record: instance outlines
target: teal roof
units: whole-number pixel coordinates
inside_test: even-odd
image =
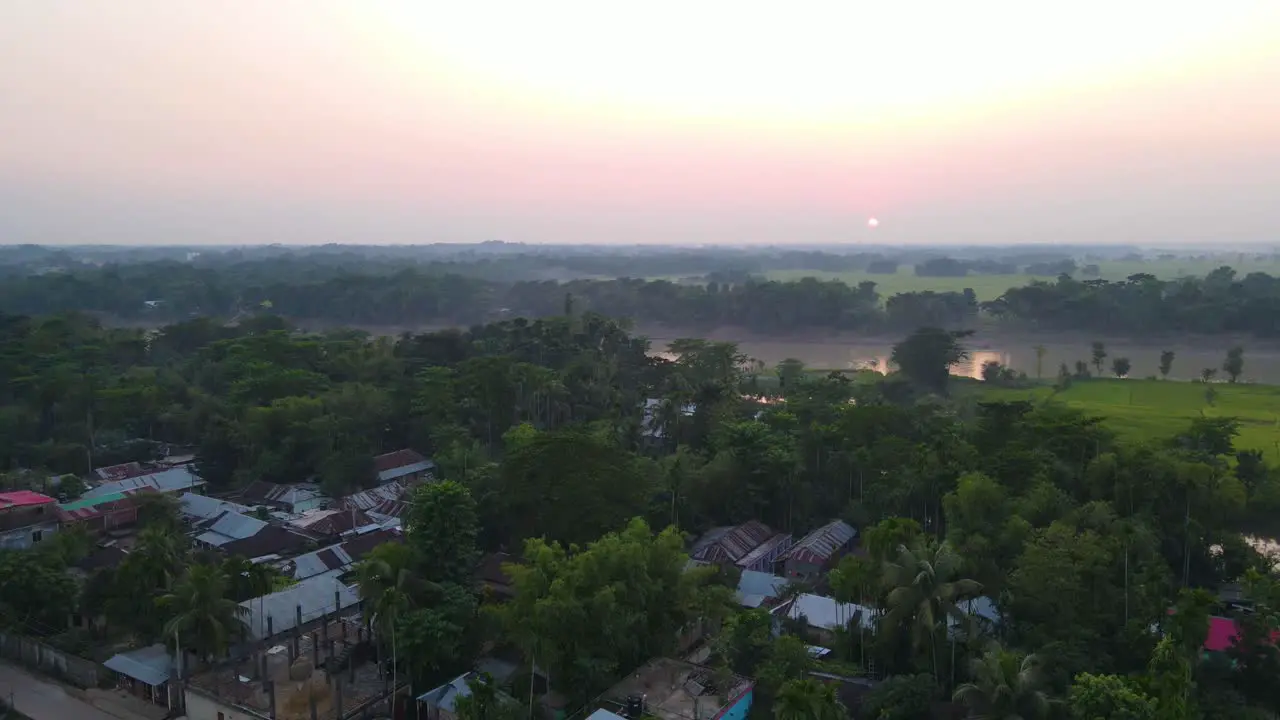
[[[90,508],[111,501],[123,499],[127,495],[121,492],[97,497],[79,500],[59,505],[60,508],[65,511],[74,511],[86,508]]]

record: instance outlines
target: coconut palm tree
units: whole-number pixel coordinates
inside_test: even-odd
[[[390,638],[392,653],[392,668],[396,664],[395,639],[395,629],[397,621],[414,608],[422,594],[434,590],[438,591],[440,586],[422,580],[413,573],[413,554],[410,546],[392,543],[375,548],[356,568],[360,595],[363,602],[366,622],[370,628],[376,630],[380,638]]]
[[[157,599],[158,606],[174,614],[165,625],[164,634],[165,639],[174,639],[180,651],[184,646],[193,650],[202,657],[208,659],[225,653],[232,639],[242,637],[245,630],[248,610],[226,596],[228,584],[226,575],[218,566],[199,564],[190,567],[170,592]]]
[[[123,563],[137,571],[137,575],[148,583],[147,588],[152,591],[158,588],[169,590],[178,578],[186,560],[186,550],[185,539],[163,527],[152,526],[144,529],[138,534],[136,546]]]
[[[968,717],[974,720],[1042,720],[1050,715],[1051,701],[1043,690],[1044,684],[1039,658],[1033,654],[1024,656],[1019,653],[1006,651],[993,641],[982,657],[970,661],[971,682],[958,686],[952,699],[968,707]]]
[[[774,702],[774,712],[776,720],[844,720],[849,716],[838,698],[835,686],[812,679],[801,679],[787,682],[780,689]]]
[[[896,559],[885,561],[884,583],[889,590],[887,622],[892,627],[910,626],[913,644],[918,651],[929,653],[934,674],[938,678],[937,633],[949,617],[962,625],[968,619],[958,605],[959,600],[977,595],[982,586],[974,580],[958,578],[962,562],[947,540],[937,544],[928,538],[917,538],[911,546],[899,545]]]

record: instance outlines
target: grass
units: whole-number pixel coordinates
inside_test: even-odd
[[[988,400],[1053,399],[1092,414],[1105,417],[1107,426],[1122,437],[1138,440],[1162,440],[1173,436],[1185,429],[1196,416],[1235,417],[1239,422],[1238,449],[1262,450],[1270,463],[1280,461],[1280,386],[1266,385],[1186,382],[1130,379],[1092,379],[1073,382],[1066,391],[1056,393],[1047,385],[1018,389],[975,386],[981,397]],[[1206,391],[1211,386],[1216,394],[1213,406],[1206,402]]]
[[[865,280],[875,282],[882,297],[898,293],[930,290],[958,292],[971,287],[980,301],[994,300],[1010,288],[1025,285],[1034,280],[1053,281],[1057,277],[1020,274],[996,275],[972,275],[964,277],[916,277],[912,266],[902,265],[895,275],[878,275],[859,271],[843,272],[829,272],[809,270],[778,270],[765,273],[769,279],[785,281],[813,277],[824,280],[837,279],[853,286]],[[1239,276],[1256,271],[1280,274],[1280,261],[1260,261],[1247,256],[1232,254],[1203,259],[1179,258],[1168,260],[1128,261],[1111,261],[1099,262],[1102,279],[1121,280],[1136,273],[1148,273],[1165,280],[1191,275],[1202,276],[1223,265],[1235,267]],[[1076,272],[1077,279],[1087,279]]]

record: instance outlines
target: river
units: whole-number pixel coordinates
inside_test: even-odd
[[[742,352],[771,366],[787,358],[795,358],[814,368],[829,369],[874,369],[885,372],[895,339],[873,339],[850,337],[762,338],[730,331],[700,334],[711,339],[737,342]],[[976,335],[963,341],[969,352],[969,360],[953,369],[954,374],[978,378],[983,364],[993,360],[1030,376],[1055,377],[1061,363],[1073,371],[1076,361],[1091,362],[1091,340],[1086,338],[1066,338],[1056,335]],[[1226,351],[1236,340],[1227,338],[1197,338],[1161,343],[1116,339],[1104,340],[1108,356],[1104,362],[1104,373],[1110,374],[1111,359],[1125,356],[1131,363],[1130,377],[1139,378],[1158,375],[1160,353],[1168,348],[1176,352],[1170,379],[1199,379],[1202,368],[1217,368],[1219,376]],[[1245,348],[1243,381],[1280,385],[1280,344],[1242,341],[1238,342]],[[662,350],[670,340],[681,336],[667,331],[641,332],[651,338],[655,350]],[[1036,345],[1043,346],[1045,353],[1041,360],[1037,359]]]

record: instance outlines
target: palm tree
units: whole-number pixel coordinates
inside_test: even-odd
[[[440,586],[423,581],[412,573],[412,551],[407,545],[387,544],[377,548],[356,568],[360,595],[363,602],[366,622],[371,629],[376,629],[380,637],[389,637],[391,641],[393,674],[396,665],[395,636],[395,626],[399,619],[415,607],[415,595],[433,588],[438,590]]]
[[[145,528],[139,533],[135,547],[125,562],[137,570],[139,575],[150,583],[148,590],[172,588],[185,562],[186,550],[184,539],[163,527],[154,526]]]
[[[954,701],[965,705],[968,709],[968,717],[974,720],[1042,720],[1048,716],[1051,703],[1045,692],[1041,689],[1044,685],[1038,657],[1033,654],[1024,656],[1019,653],[1006,651],[993,641],[983,656],[970,661],[971,682],[958,686],[953,697]]]
[[[889,611],[886,618],[891,627],[910,624],[914,647],[919,651],[930,653],[935,678],[939,676],[936,648],[937,632],[950,616],[960,625],[968,619],[958,605],[959,600],[977,595],[982,586],[974,580],[957,578],[962,562],[947,540],[937,544],[926,538],[919,538],[910,547],[899,545],[897,559],[886,561],[884,579],[886,587],[890,589],[888,600]]]
[[[812,679],[802,679],[786,682],[779,691],[773,707],[776,720],[845,720],[847,713],[837,696],[835,686]]]
[[[165,626],[164,638],[174,638],[180,653],[183,641],[205,659],[220,655],[226,651],[232,638],[238,638],[244,635],[248,610],[227,597],[227,577],[217,565],[192,565],[170,592],[157,599],[158,606],[174,613]]]

